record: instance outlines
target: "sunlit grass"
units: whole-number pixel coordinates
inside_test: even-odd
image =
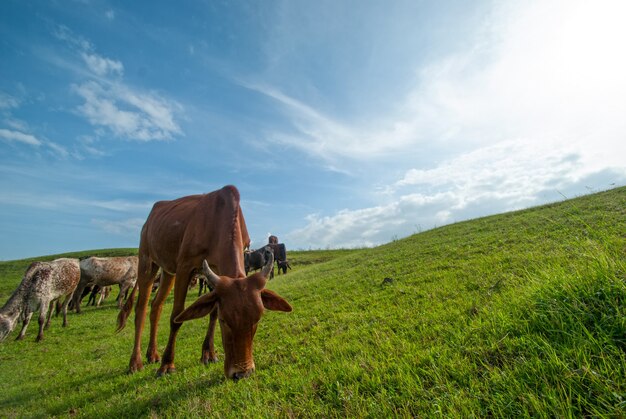
[[[60,328],[60,319],[55,319],[43,342],[36,344],[31,330],[24,341],[14,342],[15,331],[0,347],[0,381],[5,385],[0,398],[0,417],[58,416],[101,417],[145,416],[286,417],[498,416],[505,417],[534,416],[626,416],[626,323],[623,303],[626,299],[626,187],[561,203],[460,223],[415,235],[374,249],[331,251],[289,252],[294,270],[269,282],[269,287],[288,299],[295,309],[292,313],[266,312],[255,337],[256,374],[237,383],[225,380],[221,362],[207,367],[199,363],[200,349],[208,319],[189,322],[181,330],[177,344],[176,374],[157,380],[153,364],[133,376],[125,374],[132,344],[132,325],[118,335],[114,335],[116,310],[111,296],[102,309],[87,308],[82,315],[69,315],[69,328]],[[0,262],[0,298],[4,301],[17,284],[28,261]],[[166,340],[171,297],[161,318],[161,350]],[[187,303],[195,300],[196,290],[191,290]]]

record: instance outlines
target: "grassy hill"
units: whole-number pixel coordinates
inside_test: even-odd
[[[224,380],[221,363],[205,367],[197,362],[208,319],[190,322],[181,329],[177,345],[177,373],[157,380],[153,364],[133,376],[125,374],[132,346],[133,327],[114,335],[116,311],[111,297],[102,308],[87,308],[82,315],[70,315],[66,330],[56,318],[42,343],[36,344],[33,324],[24,341],[13,342],[16,331],[0,347],[0,382],[5,385],[0,398],[0,416],[135,416],[357,417],[424,416],[626,416],[626,187],[550,205],[460,223],[428,231],[372,249],[337,251],[290,252],[293,271],[270,282],[269,287],[291,301],[293,313],[266,312],[255,337],[256,374],[237,383]],[[0,262],[0,301],[5,301],[30,261]],[[164,346],[171,303],[169,299],[161,321],[160,348]],[[192,289],[188,304],[197,297]]]

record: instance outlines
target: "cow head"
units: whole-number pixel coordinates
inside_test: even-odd
[[[14,313],[4,313],[0,314],[0,342],[4,341],[10,332],[14,330],[19,314],[18,312]]]
[[[201,297],[176,317],[175,322],[180,323],[205,316],[217,307],[225,357],[224,370],[225,376],[236,380],[250,375],[255,368],[252,352],[253,340],[258,323],[262,316],[264,309],[289,312],[293,309],[288,302],[272,291],[265,289],[268,274],[273,266],[273,257],[271,257],[261,271],[244,278],[232,278],[224,276],[219,276],[212,272],[206,260],[203,263],[203,272],[215,288],[212,292]]]

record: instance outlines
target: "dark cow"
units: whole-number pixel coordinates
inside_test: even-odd
[[[111,286],[106,286],[102,287],[98,285],[94,285],[90,293],[87,305],[95,306],[99,307],[104,299],[106,299],[110,294],[111,290]]]
[[[213,289],[207,278],[203,275],[199,275],[197,276],[198,280],[198,298],[206,292],[214,290]]]
[[[287,269],[292,269],[287,259],[287,255],[286,248],[284,243],[272,243],[271,239],[268,245],[271,249],[278,267],[278,275],[282,270],[283,274],[287,274]],[[275,238],[276,236],[270,236],[270,239],[273,237]],[[273,278],[273,271],[272,276]]]
[[[253,251],[246,251],[244,254],[244,264],[246,276],[250,271],[260,269],[266,265],[273,252],[269,245],[263,247]],[[272,276],[273,278],[273,271]]]
[[[233,186],[227,186],[219,190],[203,195],[193,195],[170,201],[157,202],[153,207],[142,229],[139,250],[138,280],[126,304],[118,316],[118,331],[124,327],[137,291],[139,295],[135,312],[135,338],[128,371],[133,372],[143,368],[141,357],[141,338],[152,285],[160,266],[163,273],[157,294],[153,302],[150,316],[151,330],[147,354],[148,362],[156,362],[160,359],[157,350],[157,326],[164,300],[175,285],[174,303],[170,319],[170,335],[157,374],[169,373],[175,370],[174,362],[176,337],[183,321],[210,314],[209,326],[202,348],[202,362],[216,361],[213,338],[216,322],[220,320],[223,347],[225,355],[224,372],[228,378],[238,379],[249,375],[255,367],[252,355],[252,340],[264,309],[283,311],[291,311],[291,306],[281,297],[265,288],[265,271],[246,277],[244,270],[243,252],[249,245],[250,239],[241,209],[239,191]],[[212,292],[201,297],[183,312],[189,281],[198,272],[204,273],[215,288]]]

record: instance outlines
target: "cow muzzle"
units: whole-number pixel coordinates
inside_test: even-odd
[[[244,365],[234,365],[229,368],[228,369],[227,377],[232,379],[235,381],[241,380],[240,379],[249,377],[255,370],[255,366],[253,361]]]

